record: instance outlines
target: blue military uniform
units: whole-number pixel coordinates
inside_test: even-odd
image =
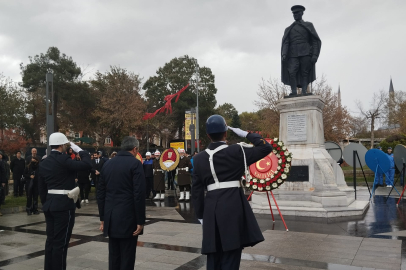
[[[390,160],[390,164],[391,164],[390,168],[386,174],[387,174],[386,181],[386,185],[394,186],[392,185],[394,184],[395,168],[394,156],[391,152],[391,154],[388,153],[389,158]]]
[[[207,269],[239,269],[242,249],[249,246],[253,246],[264,240],[262,233],[250,206],[244,194],[239,181],[245,170],[244,161],[244,154],[240,145],[228,145],[224,142],[212,142],[206,151],[201,152],[194,157],[192,196],[196,216],[199,220],[203,220],[203,233],[202,254],[207,254]],[[246,137],[255,147],[244,149],[247,165],[254,163],[264,157],[272,151],[272,147],[260,135],[249,133]]]

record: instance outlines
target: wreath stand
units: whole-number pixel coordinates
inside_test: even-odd
[[[269,196],[269,192],[270,192],[276,206],[280,216],[282,220],[285,227],[286,231],[289,231],[285,221],[281,212],[274,196],[271,189],[271,191],[266,191],[267,196],[270,209],[273,222],[274,223],[275,223],[275,219],[274,217],[272,208]],[[247,200],[249,201],[249,200],[254,192],[255,191],[252,191],[249,196]]]

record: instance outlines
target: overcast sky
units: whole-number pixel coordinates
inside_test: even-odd
[[[200,65],[209,67],[215,73],[218,105],[227,102],[232,103],[239,112],[257,110],[254,102],[260,78],[280,77],[280,46],[284,29],[293,22],[290,6],[301,3],[306,9],[303,19],[313,23],[322,41],[321,54],[316,68],[317,76],[325,75],[330,85],[336,90],[341,85],[342,101],[351,111],[356,112],[354,100],[359,99],[367,103],[371,94],[382,89],[388,91],[391,75],[395,90],[405,90],[406,78],[404,64],[406,60],[406,24],[405,20],[406,0],[321,0],[317,1],[255,0],[246,1],[204,0],[140,1],[136,0],[118,1],[65,0],[35,1],[0,0],[0,72],[16,81],[21,81],[19,63],[28,63],[28,56],[44,53],[51,46],[57,47],[92,74],[97,70],[104,72],[112,65],[118,65],[140,74],[146,80],[161,66],[172,59],[186,54],[197,59]]]

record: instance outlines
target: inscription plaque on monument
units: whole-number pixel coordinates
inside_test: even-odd
[[[290,142],[302,141],[306,141],[307,139],[306,126],[306,115],[302,114],[297,114],[295,115],[288,115],[287,118],[287,140]]]
[[[286,181],[295,182],[302,182],[309,181],[309,167],[307,166],[292,166],[290,172],[290,173]]]

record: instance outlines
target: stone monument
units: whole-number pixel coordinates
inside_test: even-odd
[[[321,49],[321,41],[311,23],[302,21],[302,16],[305,9],[303,6],[292,6],[295,22],[285,30],[282,45],[282,81],[291,86],[292,92],[289,96],[278,101],[277,108],[280,113],[280,121],[279,138],[293,155],[290,174],[287,180],[274,193],[283,215],[326,217],[361,216],[369,206],[369,201],[355,201],[354,190],[346,185],[342,170],[326,151],[324,144],[323,110],[324,102],[320,96],[312,95],[302,90],[302,96],[297,96],[297,86],[307,90],[307,85],[315,79],[315,66]],[[259,213],[270,213],[266,194],[256,192],[252,196],[251,204],[254,212]]]

